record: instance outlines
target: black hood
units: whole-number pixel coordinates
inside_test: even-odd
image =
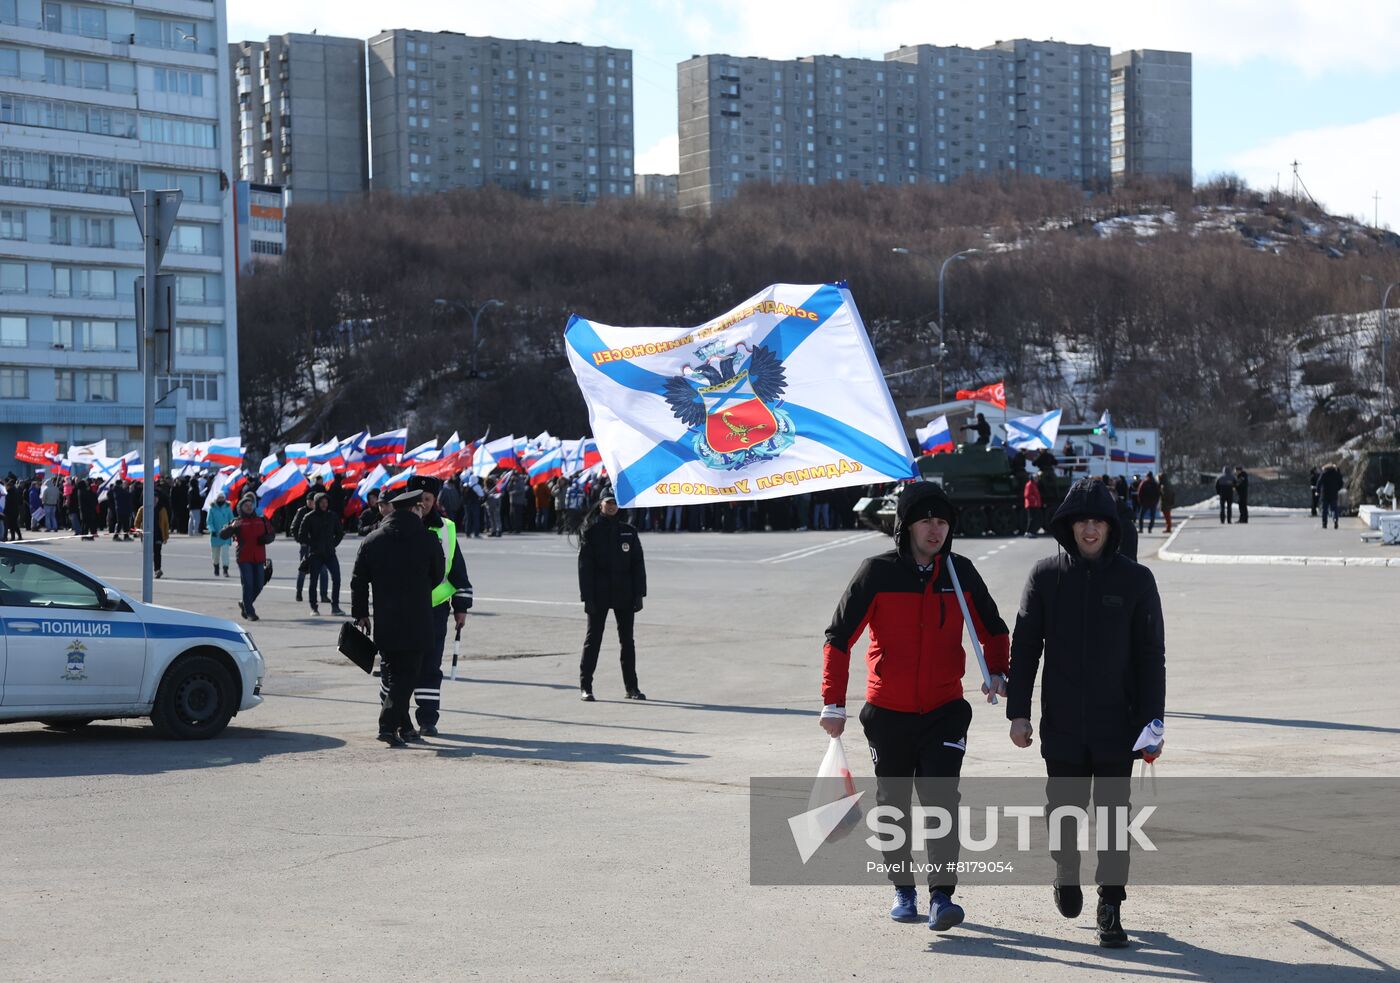
[[[1073,522],[1078,519],[1089,518],[1101,519],[1108,524],[1109,530],[1107,543],[1101,557],[1106,560],[1118,552],[1122,534],[1116,501],[1113,494],[1103,482],[1095,478],[1085,477],[1075,482],[1056,511],[1050,523],[1050,530],[1062,547],[1073,557],[1079,556],[1072,529]]]
[[[897,500],[895,522],[893,532],[896,552],[902,557],[908,557],[910,553],[908,545],[908,526],[922,518],[931,510],[948,520],[950,528],[939,554],[945,555],[952,551],[953,529],[956,525],[958,513],[939,483],[921,480],[910,483],[903,488]]]

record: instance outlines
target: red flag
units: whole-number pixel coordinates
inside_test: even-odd
[[[59,454],[57,443],[38,443],[21,440],[16,442],[16,448],[14,456],[15,460],[38,465],[49,465]]]
[[[990,403],[1004,409],[1006,405],[1004,381],[985,386],[976,390],[957,390],[955,399],[971,399]]]

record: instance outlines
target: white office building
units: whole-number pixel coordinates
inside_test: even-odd
[[[176,370],[158,378],[156,440],[200,439],[239,431],[233,199],[226,172],[230,142],[225,0],[139,0],[73,3],[50,0],[0,0],[0,471],[21,470],[12,460],[15,440],[56,441],[62,446],[107,438],[110,453],[140,446],[143,384],[138,370],[133,281],[142,273],[143,248],[127,194],[132,190],[178,188],[185,196],[161,272],[177,275]]]

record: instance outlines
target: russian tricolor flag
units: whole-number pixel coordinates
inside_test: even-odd
[[[387,479],[383,484],[381,494],[394,494],[406,490],[409,479],[416,473],[415,467],[410,467]]]
[[[307,467],[310,463],[310,443],[303,442],[285,445],[284,452],[286,459],[286,463],[294,464],[301,468]]]
[[[397,464],[407,445],[407,427],[372,436],[365,442],[364,463],[368,466],[379,464],[390,466]]]
[[[419,462],[433,462],[439,459],[439,454],[436,437],[422,444],[417,447],[402,454],[400,463]]]
[[[259,469],[259,477],[264,480],[276,471],[281,466],[276,454],[271,454],[264,458],[261,463]]]
[[[602,463],[602,457],[596,441],[592,438],[588,438],[584,440],[582,450],[582,464],[583,468],[587,469]]]
[[[208,445],[201,463],[208,463],[220,466],[229,466],[238,467],[242,465],[244,456],[244,449],[241,443],[241,435],[235,435],[230,437],[214,438]]]
[[[344,460],[341,453],[342,442],[336,437],[309,448],[308,452],[309,464],[319,466],[323,466],[333,472],[344,468]]]
[[[559,446],[545,453],[529,468],[528,475],[529,484],[533,487],[549,481],[562,475],[562,450]]]
[[[921,452],[925,455],[933,455],[943,452],[954,452],[955,446],[946,414],[933,420],[927,427],[916,429],[916,436]]]
[[[513,434],[482,445],[477,452],[473,461],[473,472],[479,476],[484,477],[497,467],[514,468],[517,463],[515,448],[516,441]]]
[[[124,456],[124,468],[127,479],[133,481],[145,481],[144,467],[139,452],[133,451]],[[162,474],[160,458],[156,458],[154,466],[155,477],[159,479]]]
[[[260,488],[257,494],[257,506],[260,513],[269,518],[280,508],[292,504],[305,494],[310,485],[298,466],[290,461],[274,473]]]
[[[370,492],[381,488],[389,480],[389,472],[381,465],[376,465],[374,469],[364,478],[358,484],[355,495],[362,501],[366,501]]]

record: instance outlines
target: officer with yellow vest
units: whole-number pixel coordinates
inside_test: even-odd
[[[466,612],[472,607],[473,591],[464,560],[458,545],[456,524],[442,514],[438,507],[438,495],[442,487],[441,479],[416,475],[409,479],[408,491],[422,491],[419,511],[428,530],[438,537],[443,551],[446,576],[432,591],[432,610],[435,650],[423,660],[414,692],[418,730],[425,737],[436,736],[440,710],[441,685],[443,677],[442,664],[447,636],[449,611],[458,630],[465,624]]]

